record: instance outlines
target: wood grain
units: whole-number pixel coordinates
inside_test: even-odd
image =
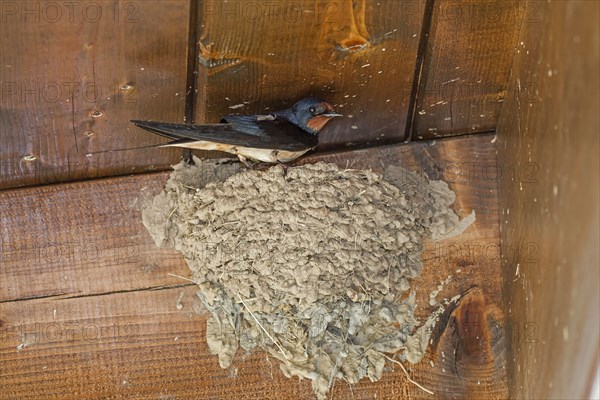
[[[0,52],[0,189],[124,174],[165,168],[179,159],[181,152],[173,149],[153,149],[112,152],[86,157],[87,153],[157,144],[162,139],[133,127],[128,121],[132,119],[150,119],[183,122],[186,88],[186,65],[188,34],[189,0],[155,1],[102,1],[61,2],[44,1],[28,2],[3,2],[0,29],[2,48]]]
[[[216,122],[223,115],[231,113],[253,114],[289,107],[301,97],[318,96],[335,105],[337,111],[347,116],[329,124],[321,134],[320,149],[357,144],[396,142],[404,140],[407,111],[410,98],[423,11],[420,2],[373,2],[364,0],[298,1],[290,2],[263,0],[250,2],[235,0],[226,3],[203,1],[199,9],[199,81],[196,105],[196,120],[203,122]]]
[[[527,2],[516,0],[435,0],[429,33],[414,111],[411,139],[430,139],[438,137],[468,133],[489,132],[495,129],[502,104],[516,46],[520,27],[529,6],[528,19],[532,17],[537,2]]]
[[[178,252],[155,248],[153,241],[142,225],[139,213],[136,209],[142,199],[158,192],[168,176],[163,173],[59,185],[53,185],[0,192],[0,261],[2,268],[0,283],[0,301],[14,300],[45,296],[86,295],[148,288],[177,283],[178,279],[165,275],[169,272],[180,274],[187,271]]]
[[[498,126],[499,166],[507,173],[499,182],[500,188],[502,253],[505,283],[509,353],[510,393],[513,398],[594,398],[590,388],[599,369],[600,346],[598,342],[600,331],[598,308],[600,301],[599,209],[600,169],[598,154],[600,123],[598,111],[600,107],[598,66],[600,62],[599,2],[575,1],[568,2],[537,3],[537,21],[523,25],[506,100]]]
[[[506,360],[503,313],[497,304],[488,304],[480,288],[474,287],[463,294],[457,306],[448,310],[447,318],[443,317],[437,330],[440,336],[434,336],[431,351],[436,357],[439,363],[437,367],[451,371],[458,377],[464,377],[468,379],[455,379],[446,390],[453,398],[464,398],[483,386],[485,393],[494,398],[508,398],[505,383],[506,375],[503,370]],[[502,379],[498,379],[498,373],[502,373]]]
[[[163,186],[167,174],[163,173],[1,192],[2,212],[2,251],[0,321],[0,354],[3,361],[0,376],[0,398],[156,398],[209,399],[213,398],[280,399],[312,398],[310,382],[284,378],[274,360],[267,360],[264,351],[237,355],[232,369],[221,370],[216,356],[209,355],[204,339],[206,312],[199,306],[194,286],[165,274],[189,275],[182,258],[172,251],[156,249],[141,224],[139,212],[130,206],[143,191],[154,193]],[[310,157],[300,162],[331,161],[343,167],[380,169],[389,164],[401,165],[435,179],[445,179],[457,195],[454,207],[462,218],[475,209],[477,221],[459,237],[426,245],[424,274],[415,282],[421,319],[431,312],[429,293],[451,274],[452,279],[439,295],[438,299],[464,295],[436,330],[437,341],[421,363],[410,367],[412,377],[436,393],[435,398],[505,398],[507,385],[504,368],[501,276],[499,258],[496,177],[484,171],[496,169],[494,144],[490,135],[416,143]],[[336,382],[332,398],[433,398],[408,383],[400,369],[389,367],[380,383],[362,382],[351,389],[342,382]],[[73,256],[41,257],[32,263],[31,249],[49,242],[53,248],[69,248]],[[85,243],[99,243],[98,256],[89,262]],[[130,246],[137,246],[125,261],[114,256]],[[183,291],[180,309],[176,306]],[[148,262],[155,266],[145,270]]]
[[[278,368],[278,361],[270,358],[262,351],[237,355],[234,365],[228,370],[220,369],[217,357],[210,354],[204,339],[207,314],[201,305],[193,285],[176,288],[121,293],[104,296],[3,303],[0,355],[4,363],[0,376],[0,399],[47,399],[113,398],[244,399],[284,399],[313,398],[309,380],[286,379]],[[401,370],[389,368],[381,382],[362,381],[351,389],[341,381],[334,386],[333,398],[376,398],[390,399],[399,398],[428,399],[432,397],[408,385]],[[453,398],[439,382],[478,385],[467,376],[462,380],[441,372],[442,364],[434,368],[426,361],[410,369],[425,385],[440,391],[435,398]],[[480,370],[487,378],[495,379],[495,374]],[[461,392],[461,398],[469,398],[469,392]],[[505,385],[503,381],[493,381],[495,385]],[[471,398],[486,398],[470,393]],[[440,352],[433,360],[443,359]]]

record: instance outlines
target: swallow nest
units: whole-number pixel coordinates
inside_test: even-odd
[[[200,289],[198,295],[212,316],[207,320],[206,337],[210,351],[218,356],[221,367],[229,368],[239,347],[247,351],[260,347],[280,361],[281,369],[286,376],[311,378],[316,396],[323,399],[337,378],[354,384],[366,376],[372,381],[380,380],[385,364],[393,353],[398,361],[419,362],[423,357],[433,324],[419,322],[414,315],[416,304],[410,281],[422,271],[421,254],[425,237],[442,238],[464,228],[451,208],[455,195],[443,181],[433,182],[398,167],[388,167],[383,175],[369,171],[342,169],[333,164],[320,163],[290,168],[285,176],[280,165],[265,171],[245,171],[235,162],[195,160],[196,165],[178,164],[163,191],[142,210],[143,222],[159,246],[170,245],[182,253]]]

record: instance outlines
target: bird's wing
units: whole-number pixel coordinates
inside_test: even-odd
[[[224,123],[217,124],[197,125],[177,124],[135,120],[130,121],[137,126],[160,135],[174,140],[179,144],[196,141],[208,141],[236,146],[293,151],[307,150],[315,147],[318,143],[317,137],[282,119],[267,114],[267,116],[227,116],[223,118]]]

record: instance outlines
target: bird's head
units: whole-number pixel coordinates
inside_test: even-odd
[[[283,115],[287,120],[312,134],[318,134],[321,129],[326,125],[329,120],[343,115],[337,114],[330,104],[317,98],[305,98],[294,104],[290,109],[286,110]]]

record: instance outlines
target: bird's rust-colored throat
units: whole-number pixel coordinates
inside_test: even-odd
[[[312,118],[307,122],[308,129],[309,128],[314,131],[318,132],[326,125],[329,120],[333,118],[334,117],[322,116],[316,116]]]
[[[316,132],[318,132],[326,125],[329,120],[333,118],[333,117],[325,115],[320,115],[314,117],[310,119],[307,123],[308,128]],[[333,106],[327,102],[324,101],[318,104],[325,109],[327,113],[335,113]]]

